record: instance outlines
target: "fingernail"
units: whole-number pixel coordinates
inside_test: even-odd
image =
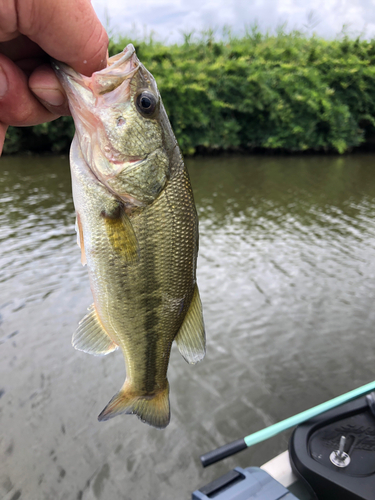
[[[33,93],[40,99],[53,106],[59,106],[63,105],[65,101],[65,97],[60,90],[56,89],[32,89]]]
[[[7,93],[8,89],[8,83],[7,78],[4,72],[0,66],[0,98],[1,98]]]

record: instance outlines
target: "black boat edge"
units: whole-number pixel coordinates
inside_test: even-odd
[[[296,427],[290,439],[289,450],[274,458],[259,468],[251,467],[244,469],[237,467],[231,472],[194,492],[192,496],[192,500],[207,500],[213,498],[217,500],[250,500],[254,498],[258,500],[320,500],[375,500],[375,392],[366,396],[358,398],[312,418]]]
[[[310,485],[319,500],[375,500],[375,429],[374,394],[372,393],[327,412],[299,425],[294,431],[290,439],[289,448],[290,461],[293,471]]]

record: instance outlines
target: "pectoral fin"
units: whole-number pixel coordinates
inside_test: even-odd
[[[72,345],[78,350],[84,351],[84,352],[98,356],[105,355],[117,349],[118,347],[107,334],[103,328],[100,322],[95,309],[94,304],[89,307],[89,312],[80,322],[78,328],[74,334],[72,340]]]
[[[205,355],[205,333],[202,310],[202,306],[197,285],[196,285],[191,303],[182,325],[175,339],[178,348],[181,354],[188,363],[194,364],[203,359]]]
[[[109,210],[103,210],[101,214],[105,221],[105,225],[108,237],[115,253],[122,257],[128,264],[135,263],[139,260],[139,245],[132,225],[121,204],[117,202],[117,204]]]
[[[79,247],[81,250],[81,262],[83,266],[87,264],[85,252],[84,242],[82,225],[81,222],[79,214],[77,212],[76,217],[76,221],[75,228],[77,235],[77,243]]]

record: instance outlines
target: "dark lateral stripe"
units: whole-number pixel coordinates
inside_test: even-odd
[[[147,279],[144,283],[145,287],[142,291],[143,298],[141,303],[143,312],[145,310],[144,327],[146,334],[145,350],[144,355],[145,357],[144,390],[146,394],[152,394],[156,388],[157,368],[158,344],[159,336],[158,327],[160,320],[157,312],[161,302],[161,297],[154,295],[160,287],[157,277],[155,266],[155,247],[150,241],[144,256],[146,260],[146,273]],[[151,228],[147,228],[150,232],[152,234]]]

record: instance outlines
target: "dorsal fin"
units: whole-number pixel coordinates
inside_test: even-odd
[[[72,345],[78,350],[84,351],[84,352],[98,356],[109,354],[118,348],[118,346],[108,335],[102,326],[97,315],[94,304],[92,304],[88,309],[88,313],[80,322],[78,328],[74,334],[72,340]]]
[[[197,285],[196,285],[191,303],[178,333],[175,339],[177,346],[181,354],[188,363],[194,364],[203,359],[206,351],[205,348],[205,333],[202,310],[202,306]]]

